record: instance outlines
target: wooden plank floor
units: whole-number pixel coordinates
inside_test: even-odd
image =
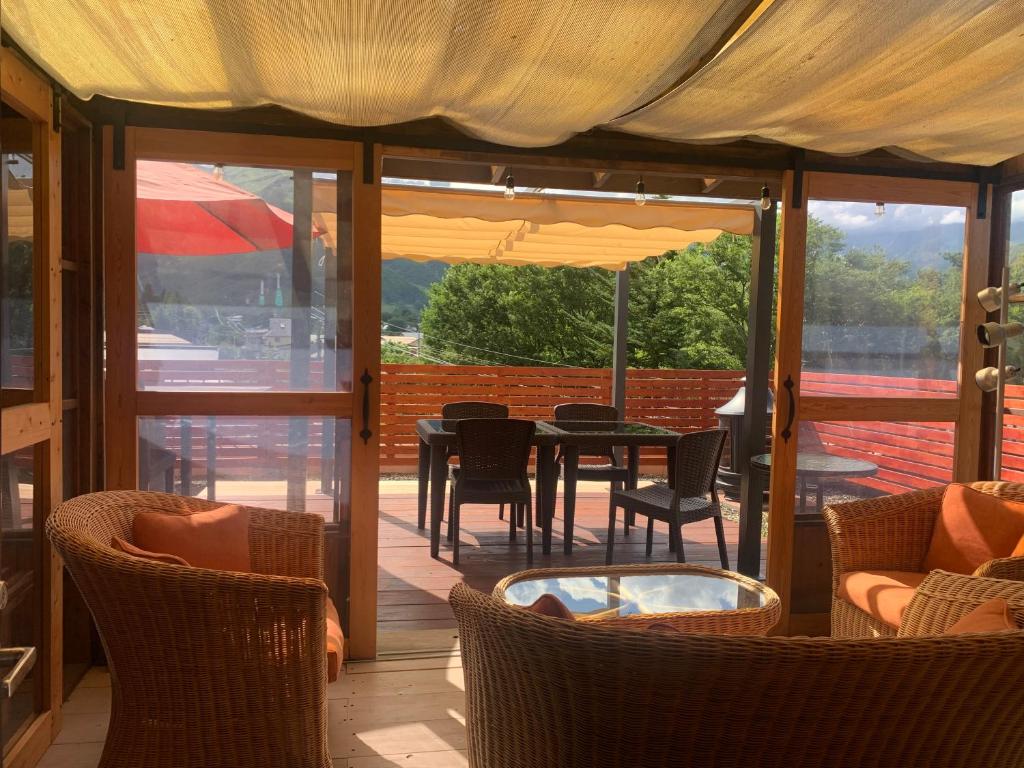
[[[416,528],[416,481],[389,481],[381,483],[379,541],[378,595],[378,641],[380,653],[449,648],[453,646],[455,621],[447,602],[448,590],[460,580],[479,590],[490,592],[497,581],[509,574],[527,568],[524,533],[518,535],[516,544],[509,542],[507,521],[498,520],[496,506],[470,505],[463,507],[460,564],[457,569],[451,563],[451,547],[443,538],[439,560],[429,556],[429,533]],[[607,528],[608,484],[581,483],[577,498],[573,555],[563,555],[563,522],[561,493],[556,508],[551,556],[541,554],[539,531],[535,533],[535,567],[591,566],[604,563]],[[644,554],[645,528],[634,528],[630,536],[622,537],[621,512],[615,547],[615,563],[672,562],[676,557],[668,552],[668,530],[665,524],[656,523],[653,556],[648,560]],[[687,562],[720,567],[713,522],[709,520],[683,527],[684,546]],[[725,526],[730,562],[734,567],[738,532],[736,523],[726,519]]]
[[[340,679],[328,687],[328,743],[334,768],[459,768],[466,765],[465,702],[461,661],[456,654],[421,658],[348,664]],[[109,718],[111,702],[109,674],[101,668],[92,668],[64,706],[64,727],[39,764],[39,768],[97,768]]]

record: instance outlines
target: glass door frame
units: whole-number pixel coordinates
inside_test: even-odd
[[[984,351],[971,330],[986,317],[975,296],[987,283],[990,244],[992,189],[972,182],[818,172],[784,172],[778,276],[778,299],[774,377],[776,404],[772,427],[772,451],[766,581],[782,598],[783,614],[775,631],[780,634],[808,634],[820,632],[829,615],[791,613],[795,559],[802,555],[794,550],[794,497],[797,491],[796,465],[799,421],[882,421],[955,422],[953,481],[969,481],[979,478],[981,455],[982,393],[973,382],[974,372],[983,365]],[[930,398],[898,397],[840,397],[800,396],[808,199],[833,201],[954,206],[966,208],[963,276],[960,311],[960,332],[956,395]]]
[[[350,513],[346,559],[349,570],[339,576],[349,587],[347,654],[352,658],[373,658],[376,651],[376,611],[380,374],[380,147],[334,140],[137,127],[105,127],[103,137],[105,319],[107,358],[119,364],[107,367],[104,398],[106,487],[113,490],[138,488],[138,417],[203,415],[287,416],[334,417],[351,421]],[[353,389],[348,392],[202,392],[140,391],[137,383],[135,206],[136,202],[136,160],[339,170],[352,174],[352,353]],[[360,434],[365,428],[370,434],[365,441]]]
[[[61,243],[61,135],[55,121],[60,112],[53,107],[56,96],[48,83],[7,48],[0,48],[0,98],[31,122],[33,155],[33,232],[34,385],[26,400],[3,408],[0,417],[0,451],[4,455],[35,446],[34,526],[37,532],[35,560],[39,583],[35,599],[40,602],[39,642],[32,684],[39,686],[40,712],[9,748],[4,764],[34,763],[61,729],[63,692],[62,673],[62,562],[44,534],[45,520],[62,499]]]

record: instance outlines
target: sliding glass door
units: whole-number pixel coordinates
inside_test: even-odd
[[[373,655],[375,592],[356,592],[374,566],[366,557],[376,549],[377,382],[379,378],[379,241],[355,223],[379,220],[378,190],[371,154],[350,143],[128,128],[124,171],[113,168],[113,136],[109,137],[108,183],[116,198],[115,210],[128,211],[131,231],[108,210],[108,229],[117,231],[123,248],[108,256],[107,285],[117,282],[117,300],[107,305],[107,361],[108,485],[184,494],[219,501],[322,515],[327,528],[326,577],[355,656]],[[374,541],[353,547],[353,538],[369,535],[372,526]],[[113,424],[129,427],[112,436]]]
[[[832,576],[828,540],[821,511],[827,505],[978,478],[981,396],[972,375],[982,364],[982,350],[972,329],[984,318],[974,296],[986,281],[989,227],[974,184],[817,173],[806,173],[799,184],[791,172],[785,179],[779,272],[777,346],[775,369],[776,406],[772,445],[767,579],[783,595],[786,614],[780,631],[796,634],[827,634]]]

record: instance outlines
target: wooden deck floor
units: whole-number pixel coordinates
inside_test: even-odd
[[[488,593],[503,576],[527,568],[524,534],[512,545],[508,540],[508,523],[497,519],[497,507],[469,505],[463,508],[460,567],[452,567],[450,546],[443,538],[440,559],[429,558],[429,532],[416,529],[415,481],[389,481],[381,484],[380,508],[378,590],[378,627],[379,649],[381,653],[452,648],[455,622],[447,601],[448,590],[459,580]],[[551,556],[544,556],[539,549],[540,535],[536,532],[534,567],[560,567],[604,564],[607,523],[608,484],[582,483],[578,492],[573,555],[563,555],[563,522],[561,493],[558,498]],[[629,537],[621,536],[621,521],[615,543],[615,563],[672,562],[675,556],[669,553],[667,526],[656,523],[654,550],[650,561],[644,556],[645,529],[635,527]],[[684,549],[688,562],[720,567],[713,523],[706,521],[684,526]],[[731,565],[735,565],[738,529],[735,523],[726,519],[725,527]]]

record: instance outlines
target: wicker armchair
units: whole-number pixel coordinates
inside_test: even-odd
[[[897,635],[896,629],[839,597],[840,581],[845,573],[873,570],[920,573],[928,550],[945,487],[937,487],[920,491],[834,505],[823,510],[831,542],[833,581],[831,624],[833,637],[847,638]],[[1024,557],[993,559],[976,569],[975,576],[1024,581]],[[968,485],[978,491],[1018,501],[1024,501],[1024,485],[1002,482],[976,482]]]
[[[113,697],[110,723],[100,763],[101,768],[245,766],[331,768],[327,739],[327,652],[324,644],[327,588],[323,582],[323,519],[312,515],[250,508],[249,544],[254,574],[235,573],[157,563],[124,554],[109,547],[113,534],[131,541],[133,516],[139,511],[187,514],[220,506],[213,502],[152,492],[105,492],[80,496],[60,506],[47,521],[47,534],[66,564],[94,616],[110,667]]]
[[[466,682],[469,765],[475,768],[666,768],[670,767],[717,768],[969,768],[1024,765],[1024,632],[847,640],[690,635],[595,626],[541,616],[504,603],[458,584],[449,596],[460,626]],[[934,572],[907,613],[916,634],[939,632],[990,595],[1007,597],[1018,623],[1024,623],[1024,585]]]

